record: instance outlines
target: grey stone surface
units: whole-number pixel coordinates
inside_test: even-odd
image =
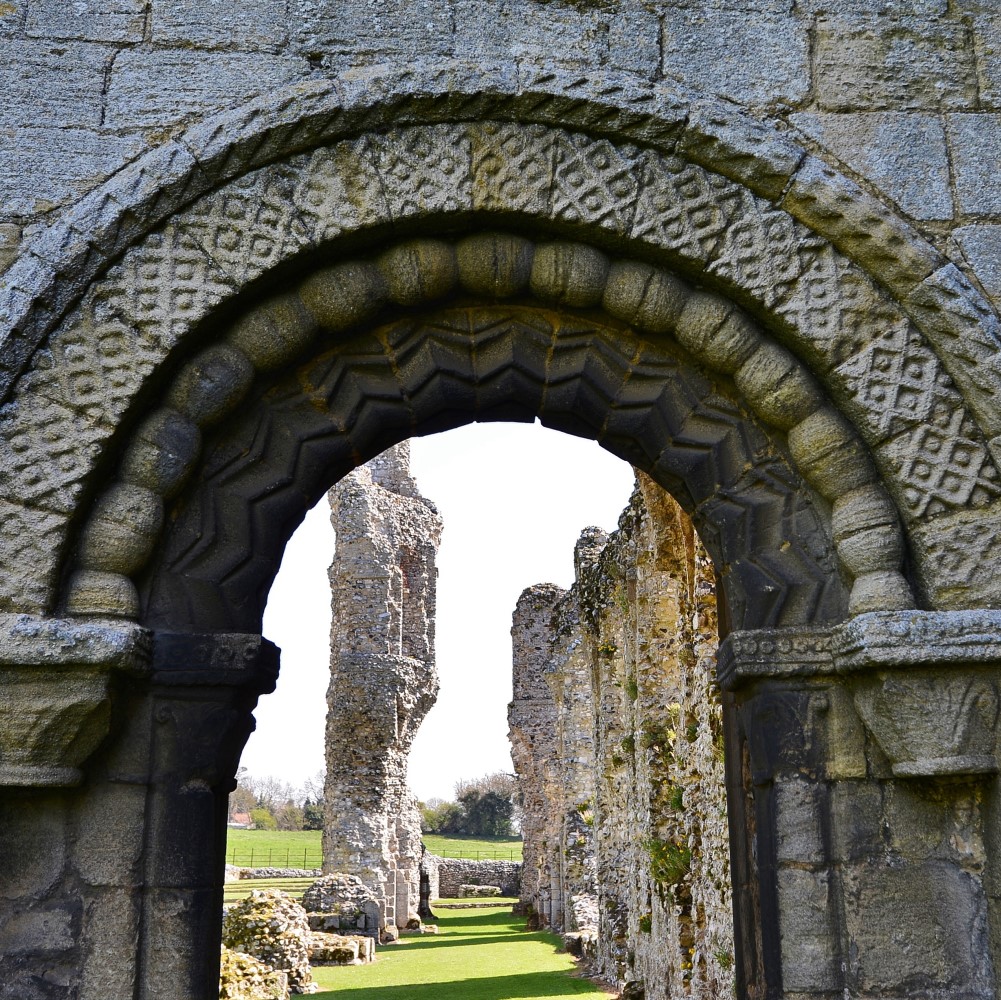
[[[148,5],[151,40],[155,45],[182,48],[226,49],[271,52],[280,50],[287,40],[289,32],[288,0],[261,0],[255,3],[235,5],[223,0],[154,0]]]
[[[10,37],[22,32],[27,6],[27,0],[6,0],[0,7],[0,37]]]
[[[85,41],[131,43],[143,41],[148,0],[77,0],[68,4],[57,0],[32,0],[28,7],[25,31],[28,36],[56,40],[81,40]]]
[[[912,16],[890,17],[845,14],[821,17],[816,29],[815,97],[822,108],[835,111],[876,110],[929,110],[973,108],[977,94],[976,66],[969,29],[959,20],[921,18]]]
[[[809,64],[808,37],[805,23],[788,13],[763,14],[751,19],[744,11],[710,7],[666,9],[664,15],[663,38],[663,72],[708,93],[724,94],[740,103],[755,105],[796,104],[806,97],[809,87]]]
[[[1001,215],[1001,120],[1001,114],[956,114],[947,116],[947,128],[951,143],[956,184],[957,200],[960,211],[972,215]]]
[[[40,211],[49,211],[78,197],[80,193],[105,179],[142,151],[145,141],[138,135],[122,136],[87,129],[46,127],[24,127],[12,132],[0,130],[0,196],[5,210],[20,216],[29,217]]]
[[[857,174],[875,183],[912,218],[923,220],[947,220],[953,216],[949,163],[944,129],[940,118],[926,114],[877,113],[857,114],[830,114],[800,113],[790,116],[794,125],[840,159]]]
[[[1001,224],[984,223],[961,227],[953,232],[953,236],[958,244],[965,259],[982,284],[988,295],[992,296],[996,304],[1001,304],[1001,253],[997,250],[1001,243]]]
[[[831,948],[833,933],[830,877],[826,871],[813,871],[794,868],[782,868],[777,875],[780,916],[783,977],[784,988],[793,993],[816,993],[836,989],[838,980]]]
[[[319,57],[329,57],[334,65],[349,66],[353,61],[375,62],[387,56],[424,59],[449,53],[452,47],[453,17],[450,4],[444,0],[428,0],[416,6],[404,0],[378,0],[364,4],[329,4],[311,0],[291,0],[291,22],[294,26],[294,44],[298,50]]]
[[[125,574],[68,564],[88,515],[79,500],[110,496],[104,470],[173,504],[202,455],[188,433],[180,455],[154,427],[132,437],[128,425],[206,342],[188,349],[187,335],[215,336],[218,305],[231,310],[218,336],[276,379],[316,332],[277,315],[249,330],[227,327],[272,268],[318,250],[346,261],[330,241],[363,231],[373,258],[389,247],[376,232],[439,225],[443,212],[512,213],[519,232],[578,244],[538,279],[546,310],[454,316],[411,345],[425,352],[394,368],[378,348],[343,369],[367,416],[346,438],[314,404],[296,431],[323,475],[276,489],[275,465],[300,453],[242,451],[249,500],[194,509],[198,542],[170,567],[192,585],[161,593],[161,624],[177,625],[178,608],[252,607],[238,622],[253,632],[258,587],[304,501],[397,431],[499,400],[531,418],[544,394],[548,420],[646,462],[636,428],[671,424],[671,449],[656,448],[659,473],[699,507],[725,581],[740,577],[732,615],[829,623],[870,607],[925,605],[940,609],[999,605],[998,480],[989,455],[1001,455],[997,316],[938,246],[998,294],[998,0],[723,0],[449,3],[270,0],[247,6],[185,0],[4,0],[0,5],[0,250],[4,393],[35,359],[3,413],[0,608],[138,615],[139,593]],[[740,974],[755,997],[781,982],[788,995],[933,996],[935,1000],[991,998],[981,880],[995,821],[949,768],[993,770],[990,691],[945,680],[963,657],[995,669],[976,616],[956,630],[911,629],[867,648],[868,661],[920,655],[925,685],[864,701],[866,730],[851,700],[873,662],[849,664],[851,677],[828,676],[793,641],[776,664],[776,628],[759,637],[733,692],[754,774],[795,774],[795,785],[739,786],[734,802],[754,801],[763,825],[785,817],[780,886],[769,873],[768,839],[735,850],[737,915],[775,943],[771,954],[746,935]],[[2,1000],[213,994],[206,957],[219,954],[210,815],[249,722],[247,701],[127,698],[129,741],[92,747],[108,698],[85,691],[78,642],[39,632],[53,677],[24,682],[31,643],[10,647],[0,765],[22,784],[39,776],[17,754],[45,755],[49,778],[85,780],[80,792],[0,792]],[[390,277],[394,300],[426,306],[420,286],[478,297],[524,293],[534,242],[506,261],[451,261],[451,248]],[[682,379],[661,393],[675,350],[619,355],[618,320],[667,338],[681,315],[685,345],[738,386],[736,402]],[[858,432],[858,445],[817,430],[792,435],[811,477],[806,486],[776,456],[819,398],[834,400]],[[842,449],[878,459],[867,471],[898,507],[901,531],[872,504],[843,497]],[[573,355],[582,324],[573,303],[608,307],[617,321],[599,331],[585,370]],[[223,373],[222,409],[198,417],[274,421],[277,409],[239,411],[234,366]],[[605,896],[608,927],[643,941],[642,908],[621,906],[625,892]],[[604,873],[608,884],[636,886],[635,844],[608,837],[620,852]],[[623,272],[614,249],[628,240],[673,273]],[[79,549],[88,565],[122,557],[118,527]],[[159,501],[147,499],[118,526],[153,538]],[[829,848],[848,876],[825,880],[816,837],[830,818]],[[625,781],[621,740],[605,756],[612,781]],[[673,927],[669,912],[650,906],[650,939]],[[818,144],[809,159],[788,127],[789,114]],[[742,303],[738,319],[722,319],[717,291]],[[148,820],[150,850],[139,873],[136,852]],[[274,161],[265,184],[237,176]],[[475,366],[454,344],[479,337]],[[151,733],[177,750],[150,759]],[[74,729],[93,752],[80,772]],[[652,951],[638,948],[636,966],[655,973]],[[447,219],[475,234],[485,218]],[[222,750],[214,740],[220,718],[231,719]],[[892,769],[918,760],[922,768],[898,780]],[[104,788],[101,768],[112,768],[119,795]],[[38,926],[43,896],[54,921]],[[130,570],[147,550],[129,546]],[[221,373],[202,364],[199,385]],[[311,148],[344,141],[334,156]],[[192,207],[150,237],[173,211]],[[87,318],[63,319],[79,302]]]
[[[1001,102],[1001,16],[994,5],[983,7],[982,15],[973,19],[974,44],[977,57],[978,80],[981,99],[987,106],[996,108]]]
[[[950,864],[930,863],[920,867],[892,868],[879,865],[851,867],[843,873],[847,903],[845,913],[846,928],[853,949],[852,972],[861,990],[904,995],[938,989],[977,992],[986,988],[990,974],[986,937],[986,902],[976,879]]]
[[[231,53],[194,51],[190,49],[137,50],[125,50],[115,60],[108,85],[107,108],[104,123],[108,127],[129,130],[177,124],[192,115],[202,115],[236,105],[256,95],[270,92],[302,75],[307,65],[305,59],[289,56],[275,56],[236,52]]]
[[[0,110],[0,127],[34,127],[85,128],[101,125],[103,112],[103,94],[106,72],[113,59],[115,50],[95,44],[46,42],[41,40],[0,40],[0,91],[6,95]],[[45,189],[38,189],[38,199],[46,202]]]

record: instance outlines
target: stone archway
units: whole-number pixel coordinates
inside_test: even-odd
[[[917,775],[937,790],[918,822],[931,826],[951,819],[992,788],[997,714],[995,616],[998,593],[990,555],[997,544],[996,318],[943,260],[843,178],[755,124],[666,89],[609,81],[465,79],[453,68],[424,78],[347,78],[336,87],[294,92],[201,128],[97,194],[14,278],[40,291],[15,304],[3,361],[12,383],[3,413],[0,537],[4,538],[4,661],[12,695],[5,709],[4,830],[20,873],[3,888],[22,927],[59,927],[0,963],[23,986],[46,964],[64,996],[210,996],[225,796],[258,694],[273,684],[277,660],[259,635],[260,608],[285,540],[311,501],[349,468],[399,439],[473,419],[532,418],[594,438],[647,470],[692,510],[725,581],[735,630],[721,653],[720,679],[730,690],[728,741],[741,990],[750,996],[919,989],[994,996],[993,965],[983,942],[992,895],[974,860],[913,851],[882,865],[868,833],[837,834],[844,817],[889,800]],[[956,920],[939,937],[927,921],[928,886],[948,898]],[[914,916],[903,942],[885,933],[902,911]],[[993,826],[977,807],[970,830],[990,839]]]

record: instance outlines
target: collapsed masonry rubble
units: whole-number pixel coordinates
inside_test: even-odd
[[[728,998],[733,995],[733,936],[720,703],[713,685],[717,630],[714,568],[683,511],[653,480],[638,472],[636,488],[614,535],[592,528],[583,531],[575,552],[576,582],[568,592],[546,583],[524,591],[513,615],[514,699],[509,710],[513,758],[523,794],[524,866],[521,899],[537,921],[573,935],[568,945],[590,958],[598,972],[648,1000],[687,996]]]
[[[331,517],[336,534],[336,550],[330,573],[333,612],[326,740],[326,811],[323,841],[324,872],[356,875],[380,901],[383,936],[390,938],[418,914],[421,844],[419,809],[407,785],[407,758],[415,734],[436,698],[439,683],[434,661],[435,559],[443,524],[432,502],[421,496],[409,470],[409,443],[404,441],[344,478],[330,493]]]

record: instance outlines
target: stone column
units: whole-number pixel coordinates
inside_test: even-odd
[[[386,928],[404,925],[419,909],[421,840],[419,810],[406,782],[408,754],[417,730],[437,696],[438,680],[434,662],[435,557],[443,525],[433,504],[421,496],[409,472],[409,444],[393,447],[343,480],[330,492],[331,516],[338,540],[330,572],[333,612],[326,744],[327,772],[325,796],[324,871],[356,874],[381,898]]]
[[[0,996],[7,1000],[131,1000],[170,996],[174,1000],[201,1000],[217,994],[226,804],[259,691],[274,689],[278,651],[259,636],[156,636],[133,624],[44,619],[0,615],[0,905]]]
[[[279,649],[258,635],[204,635],[156,633],[151,694],[150,771],[145,845],[141,1000],[198,1000],[217,995],[228,794],[233,790],[239,757],[254,726],[252,711],[260,694],[274,691],[279,665]]]
[[[732,694],[730,794],[739,984],[746,995],[935,995],[941,997],[996,996],[995,830],[992,807],[996,794],[1001,616],[995,612],[930,612],[867,613],[837,627],[733,633],[721,647],[719,680]]]

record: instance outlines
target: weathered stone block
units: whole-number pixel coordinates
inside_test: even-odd
[[[835,966],[837,939],[830,909],[828,873],[785,868],[778,872],[783,988],[788,991],[818,992],[837,988],[838,982]]]
[[[976,100],[976,69],[969,30],[961,23],[950,20],[933,21],[911,16],[903,17],[848,15],[821,18],[816,28],[815,89],[819,105],[827,110],[854,111],[973,108]]]
[[[303,53],[334,56],[334,63],[341,61],[337,57],[350,54],[352,61],[375,61],[376,57],[410,57],[415,60],[446,54],[452,49],[452,18],[449,4],[444,0],[431,0],[416,8],[406,0],[379,0],[364,4],[318,4],[309,0],[291,0],[291,23],[296,26],[292,44]]]
[[[83,963],[80,987],[80,1000],[103,1000],[115,996],[128,996],[134,991],[140,931],[141,895],[139,891],[122,889],[99,893],[86,900],[81,928],[82,936],[91,946]]]
[[[799,129],[832,152],[856,172],[877,184],[912,218],[924,220],[950,219],[953,211],[945,133],[939,118],[924,114],[878,113],[866,114],[795,114],[790,119]]]
[[[40,905],[28,911],[9,912],[0,918],[0,955],[6,957],[19,955],[26,956],[41,954],[50,955],[68,951],[74,947],[79,914],[71,904]]]
[[[94,886],[131,886],[137,884],[144,847],[147,794],[146,786],[114,783],[94,783],[88,795],[84,797],[77,818],[77,845],[73,855],[74,866],[82,879]]]
[[[195,0],[153,0],[150,11],[151,40],[155,44],[180,48],[229,49],[272,52],[278,50],[287,39],[289,22],[286,11],[287,0],[263,0],[250,4],[233,5],[223,2],[199,2]]]
[[[21,799],[11,796],[0,802],[0,849],[5,860],[0,872],[0,898],[11,900],[41,899],[62,877],[67,852],[68,818],[66,807],[60,795],[52,795],[39,798]]]
[[[886,784],[884,795],[884,841],[890,850],[905,858],[919,860],[935,859],[959,863],[968,870],[980,870],[986,860],[982,835],[983,817],[977,795],[972,787],[960,784],[938,788],[923,782],[898,781]]]
[[[114,62],[108,91],[105,124],[111,128],[128,129],[170,125],[183,120],[188,116],[208,114],[246,101],[253,96],[277,89],[299,77],[306,68],[305,60],[284,56],[267,56],[245,53],[195,52],[189,49],[141,50],[123,51]]]
[[[980,114],[951,114],[947,120],[948,133],[952,153],[957,197],[960,211],[976,215],[991,215],[1001,213],[1001,171],[999,167],[1001,144],[1001,114]]]
[[[0,126],[50,126],[84,128],[101,124],[104,78],[107,64],[112,57],[114,50],[102,46],[82,43],[61,44],[38,41],[0,41],[0,90],[5,96],[0,112]]]
[[[789,14],[764,14],[750,19],[744,11],[723,10],[710,7],[697,10],[667,8],[664,14],[662,71],[706,92],[719,94],[744,104],[796,103],[806,96],[809,86],[807,22]]]
[[[104,0],[68,4],[61,0],[30,0],[25,27],[28,36],[50,39],[61,39],[103,42],[142,42],[145,24],[146,0]]]
[[[849,972],[859,992],[904,995],[945,988],[961,992],[984,989],[991,971],[986,938],[986,902],[978,878],[944,862],[893,868],[872,865],[850,866],[843,871],[845,922],[851,958]]]
[[[1001,224],[984,223],[962,227],[953,231],[953,236],[960,248],[967,262],[981,283],[987,294],[991,296],[996,305],[1001,305],[1001,256],[998,252],[998,248],[1001,244]]]
[[[985,9],[984,13],[994,15],[975,17],[972,22],[981,100],[989,106],[997,106],[1001,100],[1001,14],[997,14],[997,6],[992,6]]]
[[[10,37],[22,31],[28,0],[5,0],[0,6],[0,37]]]
[[[499,59],[515,57],[536,63],[586,64],[595,65],[605,62],[609,47],[609,13],[595,6],[562,4],[538,4],[525,0],[520,0],[498,7],[467,0],[457,5],[455,13],[456,50],[460,52],[472,52]]]
[[[831,834],[830,838],[832,859],[836,861],[849,861],[877,856],[882,853],[884,847],[881,822],[882,812],[882,799],[880,786],[874,782],[858,780],[854,781],[838,781],[831,787],[830,798]]]
[[[823,840],[822,819],[826,807],[821,787],[816,783],[791,779],[777,780],[774,786],[776,829],[776,849],[778,861],[815,863],[823,860],[825,853]]]

